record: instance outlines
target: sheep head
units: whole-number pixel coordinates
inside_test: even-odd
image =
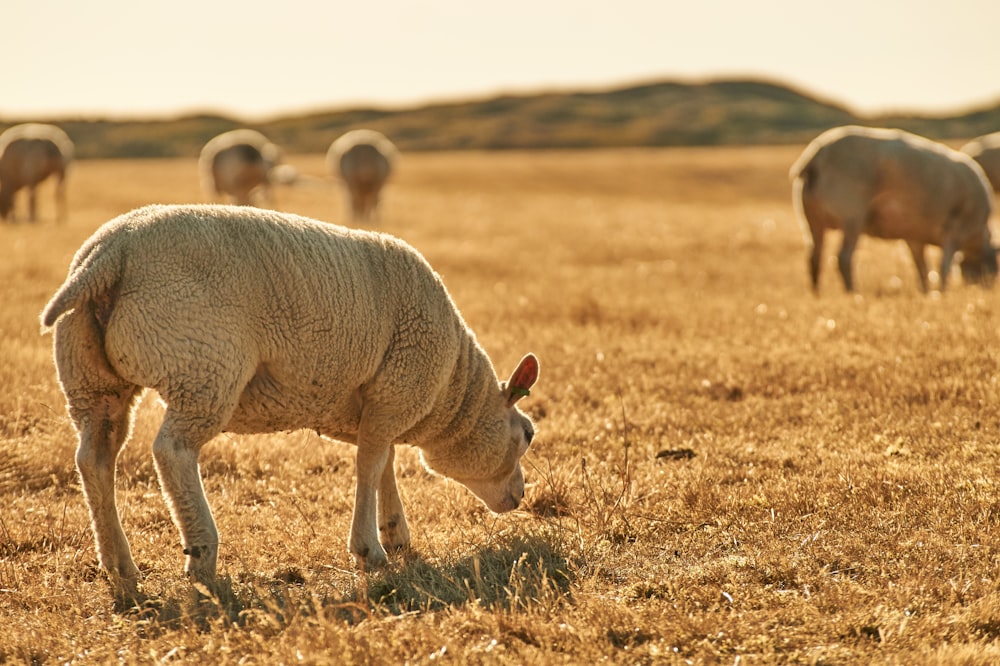
[[[961,271],[964,281],[969,284],[978,284],[991,287],[998,273],[997,249],[987,244],[975,257],[971,254],[964,256],[961,262]]]
[[[538,360],[529,353],[520,362],[508,381],[500,384],[495,393],[489,397],[476,425],[462,444],[443,455],[430,455],[424,451],[425,464],[433,470],[463,484],[486,504],[490,510],[499,513],[510,511],[518,507],[524,495],[524,479],[520,461],[528,449],[535,432],[531,419],[516,406],[517,401],[528,395],[539,374]]]

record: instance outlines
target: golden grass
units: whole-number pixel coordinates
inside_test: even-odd
[[[943,297],[921,297],[907,253],[899,244],[865,240],[855,259],[860,296],[845,296],[829,256],[819,299],[808,292],[803,243],[792,214],[786,173],[797,148],[406,154],[386,196],[382,228],[414,243],[437,268],[502,375],[529,349],[542,360],[541,380],[524,406],[536,417],[538,436],[526,460],[529,486],[523,510],[494,517],[460,486],[427,474],[409,448],[396,456],[414,536],[414,552],[382,572],[360,577],[345,547],[352,503],[353,447],[302,432],[267,436],[221,436],[202,451],[203,474],[222,537],[223,595],[198,601],[183,578],[179,540],[158,490],[148,449],[163,410],[147,395],[140,408],[134,436],[120,459],[119,503],[137,561],[158,604],[142,612],[116,613],[96,560],[73,460],[75,441],[36,314],[63,278],[73,251],[102,221],[142,203],[200,201],[194,160],[79,163],[71,176],[69,224],[57,227],[47,190],[40,225],[0,225],[0,297],[0,662],[429,663],[893,663],[988,664],[1000,660],[1000,494],[997,453],[1000,310],[995,293],[958,286]],[[341,222],[347,207],[331,183],[278,191],[279,208]],[[302,172],[323,176],[322,156],[292,157]]]

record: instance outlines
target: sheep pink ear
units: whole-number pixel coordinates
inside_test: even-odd
[[[530,353],[524,356],[506,384],[505,394],[508,408],[512,406],[520,399],[530,394],[530,389],[537,380],[539,373],[539,365],[535,356]]]

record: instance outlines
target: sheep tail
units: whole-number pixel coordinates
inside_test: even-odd
[[[91,246],[83,249],[74,260],[68,278],[45,307],[40,316],[43,334],[49,331],[63,314],[78,308],[91,301],[101,302],[107,311],[110,307],[110,298],[116,289],[122,270],[121,253],[109,251],[101,251],[100,247]]]
[[[794,181],[800,180],[808,181],[814,178],[815,160],[819,152],[819,147],[812,144],[806,148],[806,149],[792,165],[789,171],[789,178]]]
[[[815,185],[816,175],[816,167],[813,159],[814,155],[810,155],[808,160],[800,159],[791,167],[790,176],[793,180],[792,185],[792,201],[794,214],[798,222],[807,246],[812,247],[814,240],[804,208],[804,195],[809,188]]]

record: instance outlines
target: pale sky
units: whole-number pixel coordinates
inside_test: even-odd
[[[165,3],[140,0],[4,0],[0,16],[0,119],[57,118],[71,116],[159,117],[199,111],[221,112],[248,120],[307,110],[341,109],[364,104],[392,108],[422,103],[554,90],[597,90],[664,79],[688,81],[750,76],[782,82],[863,113],[896,110],[951,112],[1000,102],[1000,0],[545,0],[271,0],[171,0]]]

